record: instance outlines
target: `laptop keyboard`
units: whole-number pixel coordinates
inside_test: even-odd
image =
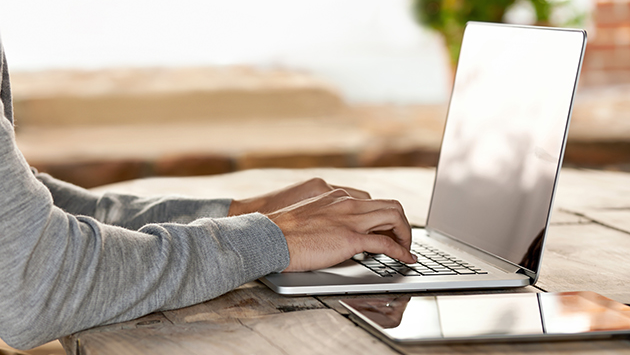
[[[434,276],[487,274],[487,272],[481,269],[437,249],[433,247],[413,242],[411,252],[418,257],[418,262],[413,264],[406,264],[382,254],[364,254],[359,257],[355,257],[354,260],[363,265],[380,276],[385,277],[391,277],[395,275],[410,276]]]

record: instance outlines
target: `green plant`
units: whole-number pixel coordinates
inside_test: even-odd
[[[477,0],[473,1],[453,0],[414,0],[413,8],[417,21],[441,33],[444,37],[452,65],[456,65],[458,59],[464,28],[467,21],[495,22],[503,22],[504,17],[509,8],[515,4],[517,0]],[[536,24],[543,25],[548,25],[554,8],[566,5],[567,1],[527,0],[520,0],[530,3],[535,13]]]

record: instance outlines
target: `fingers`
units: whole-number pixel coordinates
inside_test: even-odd
[[[380,234],[370,234],[368,235],[362,235],[357,237],[360,241],[362,248],[365,251],[370,253],[383,254],[411,265],[417,261],[416,257],[410,253],[409,249],[393,241],[390,237]]]
[[[405,248],[409,248],[411,241],[411,227],[406,217],[402,206],[398,201],[392,200],[363,200],[352,198],[346,190],[337,189],[305,203],[314,202],[319,199],[320,204],[319,208],[328,205],[330,206],[335,205],[336,213],[348,216],[344,218],[352,219],[355,231],[365,234],[376,232],[392,231],[391,237]]]
[[[314,178],[302,183],[298,184],[294,186],[302,186],[306,188],[312,192],[312,196],[323,194],[336,189],[341,189],[347,192],[351,196],[358,199],[370,199],[371,197],[369,193],[365,191],[350,187],[343,186],[333,185],[328,184],[324,179],[320,178]]]
[[[233,200],[228,211],[228,216],[233,216],[253,212],[268,213],[282,209],[295,204],[303,204],[305,201],[336,190],[344,190],[348,195],[357,199],[370,199],[370,195],[364,191],[347,187],[341,187],[330,185],[324,180],[320,178],[314,178],[307,181],[292,185],[280,190],[273,191],[263,195],[241,200]]]
[[[334,190],[320,201],[330,206],[336,204],[336,212],[345,219],[351,229],[359,235],[368,236],[366,240],[370,241],[374,239],[381,241],[381,244],[371,244],[372,248],[380,246],[386,249],[361,250],[378,253],[383,253],[408,263],[416,262],[413,256],[409,251],[411,243],[411,227],[406,217],[402,205],[396,200],[360,200],[352,198],[346,190]],[[332,200],[327,203],[327,199]],[[393,252],[395,255],[388,254]]]
[[[228,216],[233,216],[253,212],[268,213],[282,209],[295,204],[303,204],[306,200],[341,189],[351,196],[358,199],[369,199],[370,195],[367,192],[352,188],[346,187],[339,187],[330,185],[324,180],[320,178],[315,178],[307,181],[295,184],[279,190],[273,191],[263,195],[241,200],[233,200],[228,211]]]
[[[402,205],[397,200],[366,200],[356,199],[349,195],[348,191],[342,190],[334,190],[327,195],[338,200],[335,202],[341,205],[342,212],[350,213],[357,215],[365,214],[382,211],[374,216],[365,216],[361,219],[368,224],[372,224],[375,231],[377,227],[389,220],[399,220],[404,222],[404,227],[410,227],[405,215]]]
[[[360,199],[371,199],[371,197],[369,193],[365,191],[349,187],[345,187],[341,186],[331,185],[332,188],[337,189],[341,189],[347,191],[349,195],[355,198]]]
[[[290,264],[285,271],[306,271],[331,266],[347,259],[360,252],[382,253],[407,263],[414,263],[415,259],[409,251],[411,240],[411,230],[401,205],[396,201],[359,199],[352,196],[350,192],[344,189],[335,189],[267,214],[270,219],[280,227],[287,241],[290,257]],[[376,234],[385,232],[389,234]]]
[[[363,227],[369,227],[368,233],[374,233],[382,235],[394,241],[409,250],[411,243],[411,228],[406,218],[400,211],[390,208],[371,212],[362,216]]]

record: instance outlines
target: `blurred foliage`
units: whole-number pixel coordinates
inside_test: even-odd
[[[414,15],[419,22],[441,33],[444,37],[450,57],[452,65],[456,65],[458,58],[465,25],[468,21],[495,22],[503,22],[504,16],[510,7],[520,1],[528,2],[535,13],[535,25],[550,25],[550,19],[555,8],[566,5],[569,1],[525,0],[477,0],[473,1],[455,0],[414,0],[413,5]],[[571,19],[572,23],[577,23],[580,19]]]

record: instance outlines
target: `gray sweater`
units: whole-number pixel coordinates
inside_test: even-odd
[[[30,169],[15,143],[10,86],[5,57],[0,43],[1,100],[0,135],[0,338],[13,347],[24,349],[94,326],[128,320],[156,311],[179,308],[208,300],[269,273],[281,271],[289,265],[289,255],[286,242],[280,229],[262,214],[253,214],[226,218],[231,200],[214,200],[171,198],[144,198],[113,194],[97,195]]]

